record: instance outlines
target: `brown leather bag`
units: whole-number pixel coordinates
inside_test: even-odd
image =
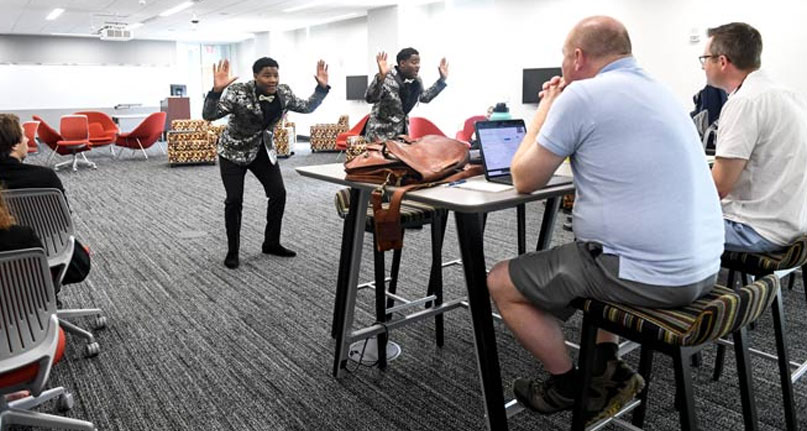
[[[404,195],[408,191],[432,186],[480,174],[480,167],[468,165],[469,153],[467,144],[442,136],[428,135],[414,141],[404,136],[399,140],[389,140],[368,145],[364,153],[345,163],[346,179],[352,181],[377,184],[382,185],[371,194],[371,202],[374,213],[374,221],[376,237],[376,246],[379,251],[402,248],[402,240],[400,218],[400,205]],[[388,185],[397,187],[386,207],[381,203]]]

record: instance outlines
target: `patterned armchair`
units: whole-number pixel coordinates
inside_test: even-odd
[[[215,164],[217,155],[216,145],[218,137],[226,126],[211,126],[206,120],[173,120],[172,125],[172,131],[168,132],[168,160],[171,166],[182,164],[209,163]]]
[[[360,135],[356,135],[347,137],[346,162],[351,160],[360,155],[366,151],[367,142],[365,137]]]
[[[310,133],[310,142],[312,152],[323,151],[337,151],[336,144],[336,139],[339,134],[349,131],[349,117],[346,115],[342,115],[336,124],[318,124],[311,126]]]
[[[288,157],[294,154],[292,150],[293,145],[296,143],[296,128],[295,123],[288,121],[285,117],[275,125],[273,136],[273,143],[278,157]]]

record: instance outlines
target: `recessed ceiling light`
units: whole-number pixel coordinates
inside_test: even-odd
[[[180,4],[176,6],[166,10],[160,13],[159,16],[163,17],[167,17],[177,13],[190,7],[193,6],[193,2],[189,1]]]
[[[282,10],[283,13],[291,13],[300,11],[308,9],[324,4],[326,2],[320,1],[316,1],[318,2],[313,2],[289,8]]]
[[[58,18],[65,10],[66,9],[60,8],[55,8],[47,15],[46,20],[54,20]]]

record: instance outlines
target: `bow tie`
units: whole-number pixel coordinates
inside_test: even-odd
[[[270,103],[275,99],[275,95],[259,95],[258,99],[260,101],[258,102],[265,101],[266,101]]]

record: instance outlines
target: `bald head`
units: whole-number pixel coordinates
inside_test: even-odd
[[[593,16],[583,20],[574,27],[567,38],[567,48],[581,50],[592,59],[603,59],[631,55],[632,48],[630,39],[626,29],[622,23],[613,18],[605,16]]]

